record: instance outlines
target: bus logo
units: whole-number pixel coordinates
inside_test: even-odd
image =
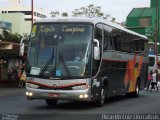
[[[57,88],[57,85],[55,84],[52,85],[54,86],[52,87]]]

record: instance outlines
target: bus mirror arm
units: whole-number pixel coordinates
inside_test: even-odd
[[[24,54],[24,46],[25,48],[24,41],[29,39],[27,38],[29,37],[23,37],[20,42],[20,43],[19,56],[23,56]]]
[[[94,60],[100,60],[100,52],[99,41],[96,39],[94,39],[94,43],[96,43],[94,47]]]

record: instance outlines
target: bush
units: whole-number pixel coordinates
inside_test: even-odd
[[[3,40],[3,37],[1,33],[0,36],[0,40]]]
[[[26,34],[22,35],[24,36],[19,35],[21,34],[15,33],[14,34],[5,30],[4,29],[1,35],[0,33],[0,40],[8,42],[12,42],[19,43],[22,38],[23,37],[29,36]]]

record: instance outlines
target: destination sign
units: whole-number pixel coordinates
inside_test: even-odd
[[[59,29],[59,28],[54,26],[50,26],[46,25],[48,26],[40,26],[38,32],[39,33],[46,33],[44,34],[51,33],[55,33],[53,32],[58,31],[58,28],[61,32],[71,33],[73,34],[76,33],[81,33],[85,32],[85,27],[81,26],[66,26],[68,25],[63,26]]]

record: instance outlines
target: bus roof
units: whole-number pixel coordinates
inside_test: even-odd
[[[108,25],[121,30],[129,33],[135,35],[142,37],[145,39],[149,39],[144,35],[142,35],[133,31],[127,29],[122,26],[117,24],[101,18],[102,19],[98,18],[94,18],[80,17],[56,17],[58,18],[46,19],[37,20],[35,23],[40,23],[45,22],[43,23],[50,22],[57,22],[55,23],[59,22],[63,22],[61,23],[66,22],[64,23],[69,22],[87,22],[95,24],[100,23],[104,23]]]

